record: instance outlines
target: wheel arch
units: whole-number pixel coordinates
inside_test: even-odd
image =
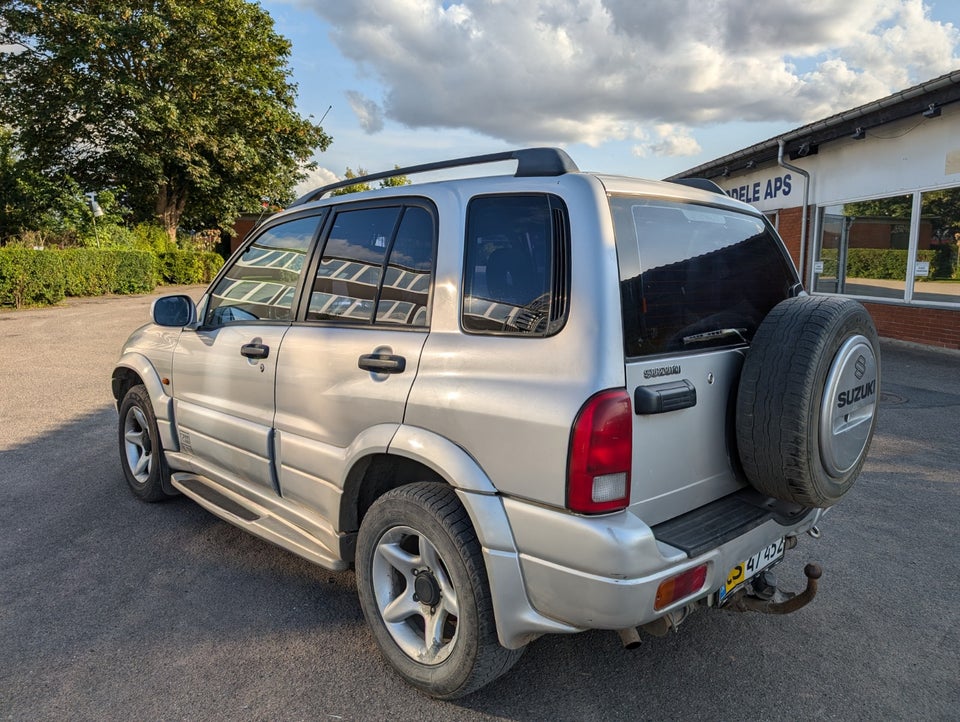
[[[458,490],[496,495],[496,488],[474,459],[463,449],[442,436],[421,428],[402,425],[394,433],[386,450],[367,454],[355,460],[346,475],[343,487],[338,526],[341,531],[352,532],[358,530],[364,514],[378,497],[394,488],[419,481],[431,481],[444,483]]]
[[[492,598],[498,636],[502,645],[515,650],[543,633],[572,633],[580,630],[545,617],[535,610],[529,600],[519,562],[519,555],[502,499],[488,476],[468,452],[442,436],[418,427],[400,426],[386,451],[371,453],[355,460],[346,477],[341,498],[339,527],[349,541],[341,547],[341,556],[352,564],[355,560],[355,540],[363,515],[378,498],[391,489],[419,481],[433,481],[452,486],[466,511],[483,550],[483,560]]]
[[[119,406],[129,389],[139,384],[143,385],[147,390],[157,422],[159,432],[164,449],[178,452],[179,446],[173,423],[173,399],[168,393],[152,363],[140,353],[126,353],[117,363],[112,374],[111,387],[119,411]]]

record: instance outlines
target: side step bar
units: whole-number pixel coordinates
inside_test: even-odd
[[[202,476],[190,473],[180,472],[171,475],[171,485],[215,515],[230,523],[332,571],[344,571],[350,566],[312,535],[255,502],[223,487]]]

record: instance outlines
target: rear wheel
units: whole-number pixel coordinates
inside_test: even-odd
[[[471,693],[508,671],[522,654],[522,650],[507,650],[499,644],[480,546],[468,516],[453,489],[443,484],[422,482],[400,487],[377,499],[364,518],[359,533],[356,564],[358,588],[362,609],[379,647],[390,664],[409,683],[433,697],[450,700]]]
[[[160,441],[158,428],[149,395],[143,385],[136,385],[129,389],[122,400],[119,411],[119,447],[121,462],[126,480],[133,493],[141,499],[150,502],[161,501],[171,496],[164,490],[164,482],[168,480],[169,472]]]

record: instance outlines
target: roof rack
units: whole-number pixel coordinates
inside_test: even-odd
[[[558,148],[538,147],[447,160],[395,169],[348,179],[320,187],[305,194],[292,203],[289,207],[300,205],[319,199],[331,191],[357,184],[399,176],[453,168],[515,160],[518,162],[515,177],[545,177],[558,176],[570,172],[578,172],[579,168],[566,152]]]

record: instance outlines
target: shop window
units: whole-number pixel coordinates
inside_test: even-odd
[[[821,212],[821,243],[814,291],[891,299],[904,299],[908,264],[912,194],[897,196],[824,207]]]
[[[960,188],[943,189],[921,193],[921,215],[919,225],[913,299],[917,301],[949,303],[960,303],[960,260],[958,252],[960,248]]]

